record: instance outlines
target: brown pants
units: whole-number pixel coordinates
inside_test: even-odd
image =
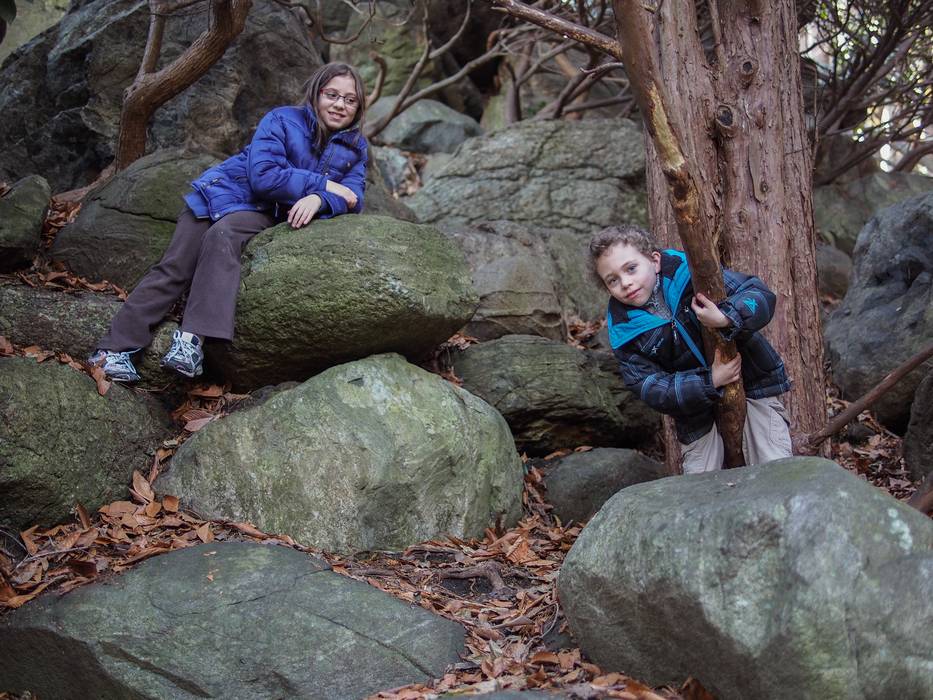
[[[759,399],[747,399],[746,419],[743,431],[743,443],[742,447],[746,465],[753,466],[792,455],[789,422],[784,405],[775,397]],[[721,469],[724,461],[724,447],[722,439],[715,425],[706,435],[687,445],[681,444],[684,474],[697,473]]]
[[[114,318],[109,331],[98,343],[98,348],[114,351],[138,350],[151,342],[153,329],[171,309],[186,289],[190,288],[181,326],[182,330],[198,335],[229,340],[233,337],[235,308],[240,279],[240,257],[245,246],[252,237],[275,223],[274,218],[264,213],[248,211],[230,213],[217,221],[196,218],[187,207],[179,217],[172,239],[160,262],[150,269],[128,297]]]

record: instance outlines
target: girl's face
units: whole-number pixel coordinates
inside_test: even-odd
[[[660,252],[653,252],[650,256],[646,256],[628,244],[616,243],[605,252],[596,262],[596,272],[603,281],[611,296],[626,305],[638,307],[644,306],[650,298],[655,286],[657,275],[660,270]]]
[[[357,111],[361,106],[357,95],[355,81],[351,75],[341,75],[333,78],[325,84],[318,94],[316,107],[318,116],[330,131],[339,131],[349,126],[353,121]]]

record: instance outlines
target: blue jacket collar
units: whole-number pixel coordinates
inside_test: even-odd
[[[666,325],[669,321],[638,307],[628,306],[611,297],[607,314],[607,323],[612,349],[619,348],[639,335],[658,327]],[[691,281],[690,273],[685,254],[677,250],[669,249],[661,252],[661,271],[662,293],[673,314],[678,309],[684,291]]]
[[[338,138],[350,144],[350,137],[356,137],[359,133],[359,122],[357,125],[331,134],[331,139]],[[316,133],[317,118],[313,110],[309,104],[305,103],[303,107],[304,114],[309,130],[312,135]]]

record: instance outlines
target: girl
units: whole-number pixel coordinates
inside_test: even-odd
[[[694,293],[686,256],[677,250],[658,251],[645,231],[629,226],[607,228],[595,235],[589,247],[591,271],[610,296],[607,318],[610,340],[626,388],[657,411],[673,416],[683,455],[683,472],[692,473],[721,469],[724,456],[723,442],[714,424],[714,411],[725,385],[742,380],[747,400],[747,412],[743,435],[743,448],[746,464],[752,465],[791,456],[791,442],[785,409],[777,397],[792,387],[781,358],[759,331],[772,319],[776,297],[759,278],[723,269],[727,298],[717,305],[700,293]],[[737,344],[739,355],[724,363],[718,351],[710,364],[702,352],[701,324]]]
[[[356,70],[347,64],[330,63],[317,70],[306,83],[303,104],[272,109],[261,121],[250,144],[243,151],[200,175],[184,198],[187,206],[178,219],[174,235],[160,262],[150,269],[127,299],[88,362],[102,367],[105,375],[113,381],[134,382],[140,378],[129,356],[151,342],[153,327],[161,321],[187,287],[191,287],[180,327],[174,334],[172,346],[160,363],[190,378],[202,374],[204,337],[233,339],[235,301],[240,279],[240,256],[247,242],[260,231],[286,219],[293,229],[305,226],[315,217],[328,218],[347,213],[358,213],[362,210],[368,150],[361,128],[365,106],[362,80]]]

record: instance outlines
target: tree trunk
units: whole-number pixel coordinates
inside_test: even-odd
[[[811,195],[811,154],[804,125],[797,45],[797,19],[793,0],[780,0],[770,3],[735,0],[709,0],[717,44],[707,53],[698,39],[696,5],[691,0],[664,0],[653,13],[644,2],[614,1],[621,44],[641,38],[658,69],[657,81],[669,120],[677,134],[698,191],[699,226],[707,229],[719,248],[724,266],[761,277],[779,298],[774,319],[764,332],[783,358],[795,387],[783,398],[792,418],[792,432],[813,433],[825,422],[823,360],[815,264],[815,250]],[[675,243],[679,222],[669,198],[670,178],[664,171],[656,138],[648,138],[649,209],[654,232],[663,243]],[[630,22],[636,16],[648,28],[636,35]]]
[[[115,166],[118,172],[145,154],[148,124],[157,109],[203,76],[224,53],[229,45],[243,30],[253,0],[211,0],[208,28],[200,34],[184,53],[163,69],[155,71],[161,49],[165,18],[174,11],[194,4],[194,0],[150,0],[151,21],[148,39],[140,69],[134,81],[125,91],[116,151]]]

